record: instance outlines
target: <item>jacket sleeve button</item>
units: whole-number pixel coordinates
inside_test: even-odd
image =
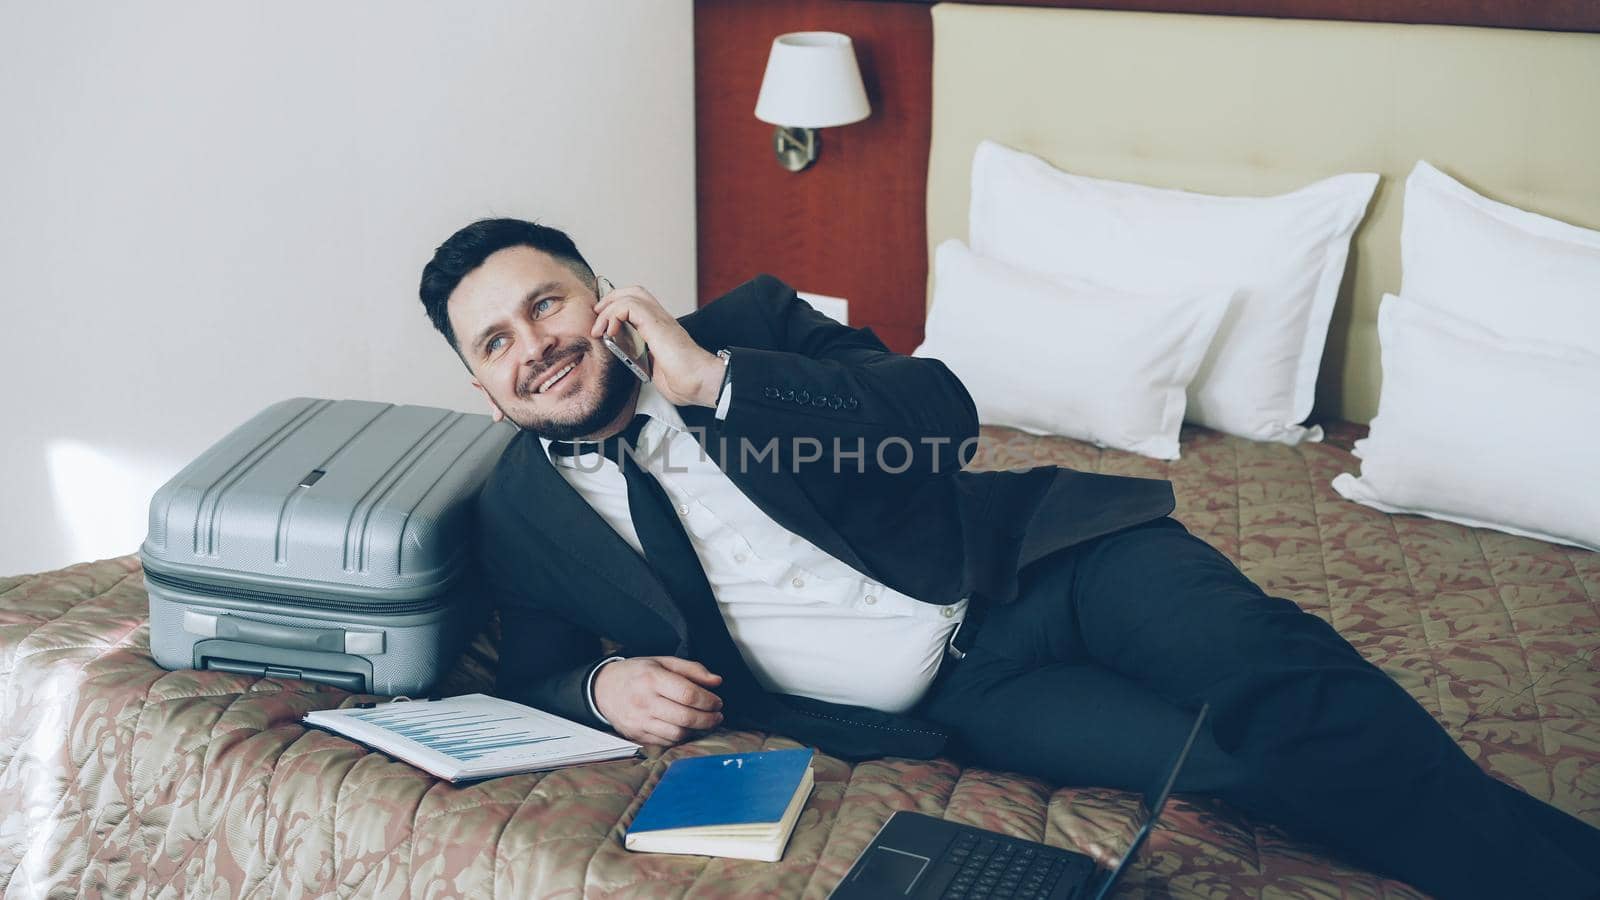
[[[809,403],[812,398],[808,390],[801,390],[796,397],[796,402],[803,405]]]
[[[768,399],[776,399],[779,395],[779,391],[774,387],[768,386],[763,389],[763,396]]]

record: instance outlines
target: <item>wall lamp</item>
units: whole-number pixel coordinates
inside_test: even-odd
[[[774,133],[774,149],[780,165],[792,172],[800,172],[816,160],[821,146],[816,129],[846,125],[867,118],[871,113],[850,37],[835,32],[797,32],[780,35],[773,42],[755,110],[756,119],[778,126]]]

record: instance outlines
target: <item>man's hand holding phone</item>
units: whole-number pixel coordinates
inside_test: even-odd
[[[637,285],[610,290],[596,304],[597,317],[590,335],[598,339],[610,336],[624,349],[630,343],[623,337],[623,329],[630,325],[649,348],[648,361],[651,381],[667,400],[677,405],[715,406],[723,379],[724,363],[714,354],[698,346],[677,321],[647,289]]]

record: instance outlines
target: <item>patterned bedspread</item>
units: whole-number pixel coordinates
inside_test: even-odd
[[[148,654],[145,597],[136,558],[126,557],[0,580],[0,886],[7,897],[140,896],[823,897],[893,810],[913,809],[1071,848],[1120,847],[1137,801],[1132,795],[929,761],[887,759],[854,765],[819,755],[816,788],[781,863],[771,864],[625,852],[619,837],[667,763],[678,756],[794,746],[785,736],[726,730],[645,758],[452,786],[344,740],[297,724],[303,712],[365,699],[299,681],[158,669]],[[1388,516],[1342,500],[1327,485],[1336,473],[1356,469],[1347,447],[1360,430],[1336,424],[1328,442],[1289,449],[1186,428],[1181,461],[1168,463],[987,427],[978,466],[1002,469],[1048,463],[1173,480],[1183,522],[1235,559],[1259,584],[1327,619],[1416,696],[1487,770],[1593,823],[1600,818],[1600,554],[1413,517]],[[1126,896],[1221,897],[1419,896],[1413,890],[1332,861],[1317,849],[1203,797],[1177,799]],[[481,637],[450,676],[445,693],[485,689],[492,682],[493,650]]]

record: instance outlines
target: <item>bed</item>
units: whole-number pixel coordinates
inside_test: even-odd
[[[1375,310],[1378,296],[1398,282],[1398,181],[1417,157],[1456,167],[1478,187],[1542,212],[1600,226],[1600,176],[1585,151],[1600,141],[1600,113],[1586,98],[1600,75],[1600,36],[1445,28],[943,5],[935,8],[935,103],[928,199],[929,246],[964,231],[965,168],[976,142],[988,136],[1089,174],[1218,192],[1273,193],[1335,171],[1374,170],[1387,176],[1355,246],[1330,338],[1319,405],[1328,440],[1290,448],[1185,427],[1180,460],[1168,462],[987,426],[975,468],[1046,465],[1171,479],[1181,520],[1232,558],[1264,588],[1325,618],[1415,696],[1488,771],[1600,827],[1600,554],[1412,516],[1391,516],[1339,499],[1328,482],[1358,466],[1349,449],[1377,405]],[[214,672],[164,672],[150,660],[142,575],[133,556],[0,579],[0,885],[6,896],[475,896],[824,897],[891,812],[910,808],[1070,848],[1119,848],[1138,800],[1124,793],[960,766],[950,761],[817,759],[817,787],[779,864],[626,853],[620,835],[666,764],[681,755],[795,746],[786,736],[727,730],[639,758],[456,787],[297,721],[304,712],[369,699],[311,683]],[[1420,896],[1206,798],[1178,797],[1126,887],[1128,896],[1217,897]],[[489,689],[496,664],[491,639],[480,635],[439,690],[446,694]],[[1295,77],[1262,78],[1268,67],[1282,67]]]
[[[913,809],[1067,847],[1120,846],[1136,807],[1132,795],[959,766],[948,760],[817,761],[817,787],[780,864],[629,854],[619,836],[663,767],[681,755],[796,746],[784,736],[728,730],[646,757],[456,787],[339,738],[297,724],[303,712],[366,699],[304,682],[209,672],[165,672],[150,660],[142,576],[132,556],[0,580],[0,881],[9,896],[476,896],[823,897],[894,809]],[[1186,427],[1181,460],[1171,463],[987,426],[975,467],[1002,468],[1048,463],[1173,480],[1182,521],[1237,561],[1259,584],[1325,618],[1408,689],[1489,772],[1600,826],[1600,554],[1426,519],[1385,515],[1337,498],[1327,483],[1356,464],[1348,449],[1362,427],[1332,422],[1327,442],[1287,448]],[[1407,887],[1341,864],[1318,849],[1203,798],[1179,797],[1154,836],[1146,864],[1129,876],[1127,896],[1220,897],[1421,896]],[[446,694],[488,688],[495,656],[487,636],[478,639],[449,677]]]

